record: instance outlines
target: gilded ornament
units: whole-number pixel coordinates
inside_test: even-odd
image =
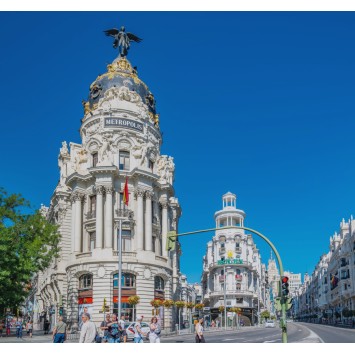
[[[82,104],[84,109],[84,115],[86,115],[91,112],[90,103],[89,101],[82,100]]]
[[[154,118],[154,122],[155,126],[157,126],[158,128],[159,124],[159,114],[155,114]]]

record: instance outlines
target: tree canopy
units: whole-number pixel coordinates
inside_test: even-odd
[[[13,194],[9,195],[4,189],[0,187],[0,308],[1,312],[5,307],[18,307],[24,300],[29,291],[28,285],[35,273],[48,267],[53,259],[58,256],[60,235],[58,232],[58,226],[51,224],[47,220],[38,210],[27,213],[30,207],[30,203],[19,194]]]

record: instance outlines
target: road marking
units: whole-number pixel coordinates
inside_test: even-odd
[[[229,339],[224,339],[221,341],[225,341],[238,340],[242,340],[246,338],[227,338]]]
[[[311,334],[306,337],[302,339],[305,340],[309,340],[320,339],[318,340],[322,343],[324,343],[323,339],[317,334],[311,330],[311,329],[304,325],[298,324],[298,326],[303,327],[305,327],[309,332]]]
[[[265,343],[272,343],[278,341],[278,339],[274,340],[266,341],[263,342]]]

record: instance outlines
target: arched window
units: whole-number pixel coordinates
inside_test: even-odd
[[[155,284],[155,290],[164,291],[165,283],[162,277],[158,276],[155,276],[154,282]]]
[[[87,290],[92,289],[93,282],[93,278],[91,274],[84,274],[86,275],[82,275],[79,279],[79,290]]]
[[[126,273],[122,273],[122,275],[121,284],[122,288],[135,288],[136,286],[136,278],[134,274]],[[115,274],[113,278],[113,286],[114,288],[118,288],[118,274]]]

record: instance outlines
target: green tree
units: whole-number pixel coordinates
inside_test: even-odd
[[[263,318],[268,319],[270,318],[270,314],[269,311],[265,310],[266,311],[261,312],[260,316],[263,320]]]
[[[29,210],[30,204],[19,194],[13,194],[9,195],[3,188],[0,188],[0,309],[4,309],[4,307],[18,307],[24,300],[30,288],[29,284],[34,273],[44,269],[49,266],[54,257],[58,257],[59,249],[58,245],[60,238],[58,231],[58,226],[49,223],[43,215],[38,211],[25,212]]]

